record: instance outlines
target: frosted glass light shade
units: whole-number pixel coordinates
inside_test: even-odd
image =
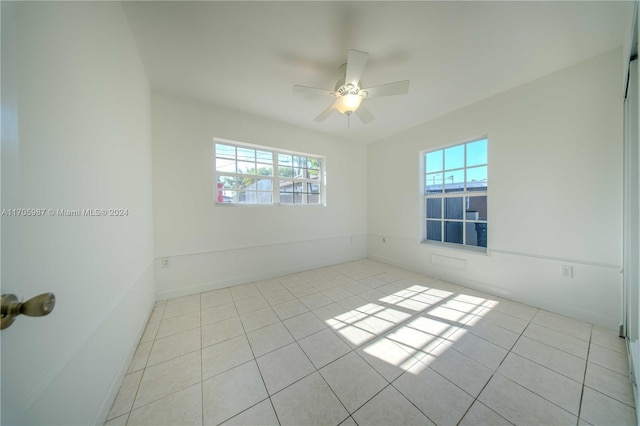
[[[335,106],[338,111],[343,114],[351,113],[358,109],[363,99],[359,96],[354,94],[348,94],[339,98],[336,102]]]

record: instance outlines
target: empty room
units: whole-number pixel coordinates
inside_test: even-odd
[[[490,425],[636,425],[640,370],[640,167],[638,41],[638,1],[510,2],[402,1],[231,1],[3,2],[1,12],[1,411],[1,425]]]

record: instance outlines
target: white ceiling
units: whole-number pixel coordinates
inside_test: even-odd
[[[628,2],[583,2],[126,2],[124,7],[141,54],[152,88],[353,140],[369,142],[388,136],[434,117],[621,46]],[[364,102],[377,119],[365,126],[355,116],[347,129],[347,117],[336,113],[320,124],[312,120],[332,103],[332,99],[291,92],[294,84],[333,89],[338,76],[338,67],[345,62],[349,48],[369,52],[369,62],[361,80],[364,87],[410,79],[409,95],[369,99]]]

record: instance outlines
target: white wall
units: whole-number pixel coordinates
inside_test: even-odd
[[[57,299],[55,310],[45,318],[19,317],[11,327],[2,331],[2,424],[86,425],[103,423],[153,304],[153,244],[149,89],[146,77],[120,2],[56,3],[2,3],[2,208],[80,209],[85,208],[127,208],[127,217],[2,217],[2,292],[28,298],[43,292],[53,291]]]
[[[193,293],[320,266],[366,257],[366,146],[253,116],[193,101],[154,92],[152,98],[153,182],[157,297],[164,298]],[[327,206],[216,206],[213,161],[213,137],[317,155],[326,157],[327,187]],[[169,268],[160,268],[160,260],[169,256],[171,264]]]
[[[640,218],[638,209],[640,197],[640,147],[638,118],[640,109],[640,79],[638,71],[638,60],[632,61],[637,55],[637,47],[640,36],[638,32],[638,1],[630,2],[631,11],[625,33],[626,37],[623,49],[624,70],[629,72],[624,74],[623,85],[626,89],[625,110],[625,117],[624,184],[624,216],[623,220],[624,248],[623,252],[624,258],[624,294],[625,302],[624,309],[627,344],[631,381],[635,398],[636,407],[640,406],[640,393],[638,387],[640,383],[640,252]]]
[[[622,207],[622,95],[620,83],[621,50],[616,50],[432,120],[368,146],[368,209],[369,257],[430,273],[452,281],[483,289],[566,315],[614,328],[621,321]],[[467,141],[486,134],[489,139],[489,165],[488,256],[444,249],[417,243],[420,238],[419,151]],[[431,264],[434,253],[460,260],[458,269]],[[574,279],[561,278],[560,265],[574,266]]]

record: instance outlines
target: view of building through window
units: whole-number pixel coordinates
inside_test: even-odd
[[[281,151],[275,151],[269,148],[253,147],[230,144],[216,141],[215,145],[216,203],[223,204],[308,204],[317,205],[323,203],[322,170],[322,158]]]
[[[484,138],[474,141],[424,153],[424,216],[425,224],[423,237],[426,241],[458,244],[477,247],[487,247],[487,155],[488,139]]]

